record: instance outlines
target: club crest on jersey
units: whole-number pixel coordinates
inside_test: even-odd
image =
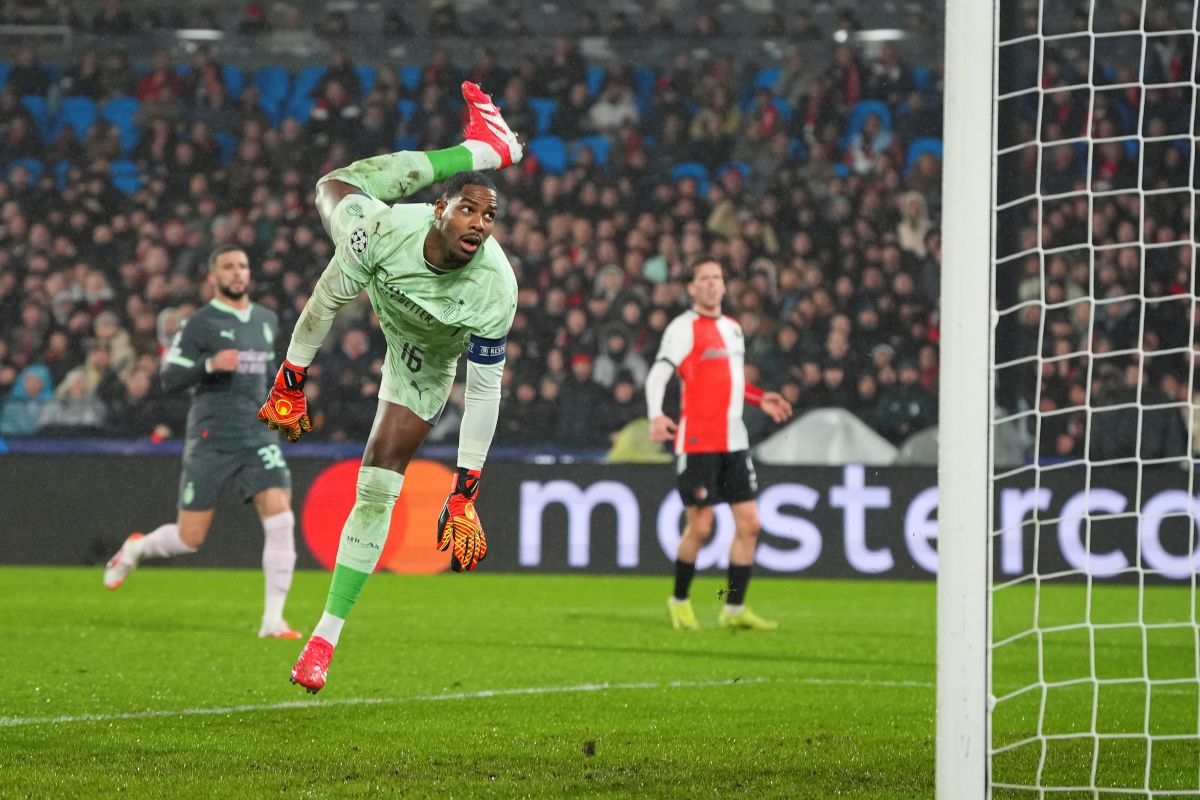
[[[465,305],[465,300],[461,298],[450,298],[444,302],[441,314],[442,321],[448,323],[454,320]]]

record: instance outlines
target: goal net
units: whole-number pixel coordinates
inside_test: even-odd
[[[1197,490],[1193,458],[1196,306],[1195,235],[1197,164],[1197,2],[1002,0],[987,6],[950,0],[947,11],[947,104],[940,486],[938,794],[940,798],[1153,797],[1200,796],[1200,628],[1197,623]]]

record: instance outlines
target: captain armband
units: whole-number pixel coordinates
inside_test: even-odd
[[[467,353],[468,360],[477,364],[486,365],[493,365],[503,362],[505,358],[507,336],[493,339],[470,335]]]

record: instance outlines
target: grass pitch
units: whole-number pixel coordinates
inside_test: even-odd
[[[755,609],[783,625],[774,633],[716,630],[719,578],[698,578],[692,600],[705,629],[693,633],[670,630],[665,607],[670,578],[473,574],[418,577],[381,573],[372,578],[343,635],[325,689],[314,699],[286,680],[302,643],[256,639],[262,577],[254,571],[142,568],[116,593],[101,589],[101,569],[0,567],[7,622],[0,694],[0,798],[186,797],[675,798],[931,798],[934,791],[935,588],[933,583],[756,579],[749,595]],[[995,797],[1015,800],[1039,794],[1003,785],[1134,789],[1113,796],[1197,796],[1200,756],[1196,594],[1183,588],[1102,587],[1088,598],[1082,586],[1046,586],[1037,604],[1028,588],[1007,589],[994,599],[996,653],[994,689],[1004,698],[993,715]],[[329,575],[309,571],[297,574],[288,611],[294,626],[309,627],[321,612]],[[1047,739],[1005,749],[1036,734],[1039,719]],[[1055,797],[1096,797],[1090,788]],[[1088,616],[1098,627],[1093,632],[1077,627]],[[1034,620],[1043,634],[1027,635]]]
[[[0,797],[405,797],[931,798],[934,760],[934,584],[760,579],[751,585],[751,606],[782,624],[776,633],[746,633],[715,629],[721,579],[698,578],[692,599],[705,630],[681,633],[670,629],[665,607],[670,578],[501,575],[373,576],[343,633],[326,688],[314,699],[286,680],[302,643],[256,639],[262,577],[253,571],[142,568],[116,593],[103,590],[99,568],[0,568],[6,601],[4,679],[0,686]],[[287,612],[292,624],[308,630],[321,612],[329,574],[298,573]]]

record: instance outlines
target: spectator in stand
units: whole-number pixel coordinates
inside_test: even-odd
[[[600,355],[595,359],[593,367],[593,381],[607,389],[612,389],[615,383],[623,376],[632,381],[636,389],[640,390],[644,382],[648,367],[645,359],[631,348],[627,332],[619,327],[614,327],[603,337],[603,345]]]
[[[854,172],[860,175],[871,175],[879,169],[881,156],[893,145],[893,139],[890,133],[884,129],[882,121],[878,115],[872,113],[867,115],[861,131],[852,136],[846,151],[846,162]]]
[[[7,86],[12,88],[13,92],[19,96],[32,95],[45,95],[49,89],[51,84],[50,75],[41,64],[35,50],[27,45],[18,49],[7,79]]]
[[[572,85],[587,82],[587,68],[581,55],[576,41],[565,37],[559,37],[553,42],[551,54],[540,70],[543,82],[537,94],[555,97],[565,97]]]
[[[38,430],[42,435],[79,436],[99,433],[104,422],[106,410],[103,403],[88,386],[85,371],[80,367],[67,374],[51,401],[41,408],[38,417]]]
[[[605,434],[584,421],[593,420],[603,411],[607,402],[607,392],[592,379],[593,359],[589,354],[581,352],[572,357],[570,363],[570,374],[558,391],[556,441],[567,446],[595,447],[603,445],[606,441]]]
[[[0,436],[31,436],[37,432],[39,419],[44,408],[54,399],[49,372],[43,365],[32,365],[21,371],[0,410]]]
[[[102,93],[100,60],[98,55],[93,49],[84,51],[74,63],[65,72],[59,83],[60,93],[64,96],[85,96],[93,100],[99,100]]]
[[[159,51],[153,56],[151,69],[139,80],[136,93],[137,99],[143,102],[160,97],[160,92],[164,89],[170,89],[169,97],[172,101],[177,97],[181,95],[183,90],[183,81],[175,70],[168,53],[164,51]]]
[[[111,50],[103,59],[98,79],[100,87],[100,101],[106,101],[113,98],[131,96],[136,90],[137,81],[129,62],[127,53],[122,50]]]
[[[610,78],[605,84],[600,96],[588,111],[588,124],[592,131],[602,134],[611,135],[624,125],[631,123],[636,124],[640,117],[632,90],[620,81]]]
[[[271,26],[266,14],[264,4],[256,0],[252,0],[244,6],[242,19],[238,23],[238,33],[251,36],[267,33],[271,31]]]
[[[120,0],[102,0],[101,6],[96,12],[91,21],[91,32],[99,34],[122,35],[127,34],[135,29],[133,17]]]
[[[362,100],[362,85],[354,64],[352,63],[346,50],[339,47],[334,50],[326,69],[320,80],[313,90],[311,96],[318,100],[325,95],[330,84],[335,83],[339,84],[346,96],[353,102],[357,103]]]

